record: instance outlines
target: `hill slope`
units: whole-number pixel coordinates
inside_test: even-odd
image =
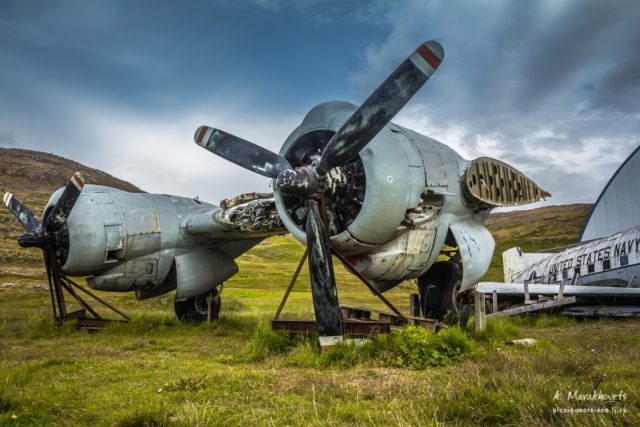
[[[34,212],[36,216],[41,217],[43,208],[53,192],[68,183],[71,176],[77,171],[82,173],[87,183],[110,186],[131,192],[142,192],[139,188],[132,184],[114,177],[106,173],[56,155],[37,151],[8,148],[0,148],[0,191],[2,195],[6,192],[11,192]],[[39,264],[41,260],[40,250],[23,250],[17,245],[16,237],[24,231],[22,227],[8,210],[3,205],[0,209],[0,258],[3,264],[19,261],[20,264],[35,262]]]
[[[114,177],[102,171],[85,166],[77,162],[52,154],[30,150],[6,148],[0,148],[0,189],[3,193],[8,191],[18,194],[28,191],[45,192],[49,194],[68,183],[70,177],[77,171],[82,173],[87,183],[110,186],[131,192],[141,192],[142,190],[132,184]]]
[[[591,206],[587,204],[553,206],[526,211],[518,211],[492,214],[487,221],[487,226],[496,240],[496,249],[491,267],[484,280],[502,281],[502,251],[514,246],[520,246],[525,252],[560,246],[575,242]],[[65,185],[74,171],[80,171],[89,183],[105,185],[136,192],[141,190],[132,184],[118,179],[101,171],[87,167],[79,163],[51,154],[27,150],[0,148],[0,190],[12,192],[38,215],[53,191]],[[283,262],[294,265],[304,249],[288,235],[287,237],[267,240],[239,260],[242,270],[255,271],[255,265],[263,265],[265,271],[278,271],[289,277],[289,270],[283,271]],[[6,273],[7,264],[25,265],[34,261],[38,266],[41,261],[39,251],[33,250],[25,251],[18,247],[15,239],[23,230],[9,211],[0,208],[0,258],[6,266],[1,269]]]
[[[558,205],[539,208],[531,210],[495,213],[491,214],[485,224],[494,237],[496,246],[491,266],[484,280],[489,281],[503,281],[503,271],[502,252],[517,245],[525,252],[532,252],[566,245],[577,241],[583,225],[592,205],[588,204],[573,204],[571,205]]]

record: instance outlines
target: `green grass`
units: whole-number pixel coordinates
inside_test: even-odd
[[[131,294],[99,293],[131,316],[130,323],[116,323],[94,334],[74,329],[72,324],[52,327],[48,293],[38,251],[23,251],[15,258],[3,259],[0,274],[0,425],[120,425],[124,426],[163,425],[461,425],[640,425],[640,319],[579,321],[552,315],[525,316],[489,321],[485,333],[453,328],[435,336],[413,327],[363,344],[345,343],[321,353],[316,340],[305,337],[292,338],[272,331],[268,326],[304,248],[290,237],[277,237],[263,243],[239,259],[240,272],[224,286],[221,319],[206,325],[181,324],[174,317],[171,296],[137,302]],[[341,303],[386,308],[341,267],[336,267]],[[282,318],[307,319],[314,318],[305,268],[283,311]],[[624,392],[627,399],[621,402],[578,402],[567,397],[567,392],[591,393],[595,389],[608,393]],[[410,281],[385,294],[406,313],[409,294],[417,289]],[[614,414],[584,414],[554,413],[555,408],[626,409]],[[530,237],[529,215],[509,224],[512,233]],[[530,347],[506,346],[504,341],[515,338],[536,338],[537,344]],[[512,238],[498,234],[499,247],[514,243]]]
[[[413,329],[360,346],[346,343],[323,354],[314,339],[286,337],[267,328],[287,283],[273,283],[263,289],[246,277],[238,278],[246,282],[236,287],[231,280],[223,292],[223,306],[220,321],[199,325],[182,324],[174,319],[170,298],[165,306],[160,298],[137,303],[127,294],[101,294],[132,315],[132,321],[92,333],[75,330],[70,324],[58,329],[51,325],[47,292],[27,287],[37,284],[30,278],[23,287],[0,288],[0,425],[344,425],[361,424],[384,425],[446,424],[615,425],[640,423],[640,320],[575,321],[549,315],[518,317],[491,322],[482,336],[455,328],[436,336]],[[595,386],[604,392],[625,391],[628,400],[612,405],[628,412],[616,414],[553,414],[554,407],[579,408],[586,405],[565,398],[568,391],[591,393]],[[312,318],[309,292],[301,288],[293,292],[285,310],[286,317]],[[341,297],[369,305],[369,293],[352,283],[342,286]],[[530,336],[539,342],[531,348],[504,346],[504,340]],[[405,308],[410,285],[389,296]],[[603,408],[606,404],[588,402],[588,407]],[[560,400],[553,400],[556,390],[564,394]]]

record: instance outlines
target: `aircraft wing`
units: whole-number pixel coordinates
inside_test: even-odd
[[[190,234],[209,236],[215,238],[226,238],[230,239],[255,238],[287,234],[287,230],[283,225],[276,209],[273,194],[269,193],[247,193],[230,199],[221,200],[220,207],[212,205],[205,205],[201,208],[188,213],[185,218],[185,227]]]

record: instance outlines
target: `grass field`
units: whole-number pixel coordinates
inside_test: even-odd
[[[383,352],[372,358],[365,348],[346,347],[322,355],[309,339],[279,345],[281,337],[265,332],[264,326],[274,313],[302,249],[289,237],[281,237],[257,247],[241,260],[241,272],[227,283],[222,295],[223,305],[220,320],[208,325],[183,325],[175,320],[171,301],[158,298],[137,303],[130,294],[101,294],[134,317],[131,323],[113,325],[95,334],[76,330],[70,325],[55,329],[51,324],[47,291],[37,265],[21,264],[3,265],[0,274],[0,425],[354,425],[493,425],[640,425],[640,320],[575,320],[546,316],[515,318],[491,324],[483,336],[464,332],[471,347],[462,357],[421,369],[398,367]],[[376,305],[374,298],[342,270],[338,269],[340,299],[344,303]],[[310,295],[302,276],[285,309],[284,318],[312,318]],[[406,311],[413,285],[408,283],[386,295]],[[591,395],[595,390],[610,395],[622,392],[619,401],[577,401],[577,395]],[[503,345],[508,338],[531,337],[539,341],[534,347],[514,347]],[[553,408],[565,410],[613,410],[617,413],[556,413]]]
[[[291,237],[270,238],[239,259],[240,272],[225,284],[220,321],[201,325],[180,324],[174,317],[171,296],[138,302],[129,294],[99,294],[132,316],[132,321],[92,333],[75,330],[71,324],[53,327],[41,256],[38,250],[21,250],[14,240],[22,229],[7,210],[0,211],[0,426],[25,425],[83,426],[318,425],[605,425],[640,425],[640,320],[575,320],[545,315],[513,318],[488,324],[487,332],[481,335],[453,328],[436,336],[408,329],[359,347],[344,345],[322,354],[311,339],[290,340],[269,330],[268,320],[273,316],[303,250]],[[573,205],[494,215],[486,222],[498,245],[486,280],[502,280],[502,250],[518,244],[527,252],[574,242],[590,205]],[[0,191],[12,191],[39,215],[51,192],[65,183],[74,171],[81,170],[90,182],[132,189],[132,185],[60,157],[39,153],[1,149],[0,154]],[[342,268],[337,268],[340,302],[384,308],[369,292]],[[313,318],[307,273],[305,268],[282,315],[286,318]],[[385,295],[406,313],[409,293],[416,291],[415,283],[406,282]],[[505,346],[505,340],[525,337],[537,339],[533,347]]]

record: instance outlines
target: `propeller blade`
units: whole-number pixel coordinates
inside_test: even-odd
[[[276,178],[281,171],[292,168],[288,161],[283,157],[264,148],[243,139],[220,130],[205,126],[201,126],[197,130],[194,137],[196,143],[211,152],[246,169],[270,178]]]
[[[306,234],[313,301],[317,327],[321,346],[327,345],[342,338],[341,319],[331,253],[328,243],[328,237],[321,220],[318,204],[315,200],[309,200],[307,204],[308,208],[306,227]]]
[[[24,205],[11,193],[7,192],[4,196],[4,202],[7,207],[30,234],[40,228],[41,224],[34,214]]]
[[[400,110],[423,85],[438,67],[444,56],[444,49],[437,41],[427,41],[421,45],[406,59],[392,73],[347,120],[333,136],[325,148],[316,170],[321,175],[326,174],[328,170],[346,163],[358,154]]]
[[[71,178],[53,209],[51,211],[46,219],[45,226],[48,230],[56,231],[62,227],[66,221],[78,198],[84,186],[84,177],[77,171]]]

